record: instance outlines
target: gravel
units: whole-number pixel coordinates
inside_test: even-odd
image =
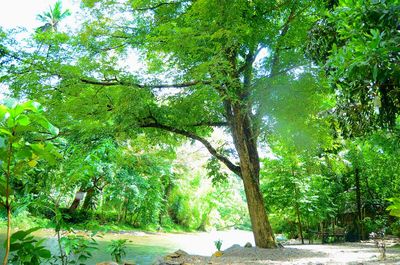
[[[271,249],[262,249],[255,247],[242,247],[238,245],[234,245],[223,251],[223,255],[219,257],[212,256],[210,257],[194,255],[190,255],[185,252],[180,250],[159,259],[155,264],[160,265],[179,265],[202,264],[230,264],[234,265],[245,264],[252,264],[256,265],[265,264],[280,264],[284,265],[295,264],[320,265],[325,264],[352,264],[356,265],[367,264],[395,264],[400,265],[400,248],[394,248],[388,247],[386,251],[386,257],[383,261],[381,257],[381,253],[372,242],[365,242],[363,243],[346,243],[335,245],[322,245],[318,244],[308,245],[287,245],[283,248]]]

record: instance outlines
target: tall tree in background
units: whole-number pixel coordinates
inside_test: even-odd
[[[53,7],[49,7],[49,11],[44,12],[43,14],[39,14],[37,17],[41,22],[45,23],[44,25],[38,28],[38,31],[44,32],[49,31],[56,32],[60,21],[71,15],[71,13],[68,9],[63,11],[62,9],[62,5],[61,1],[57,1]]]

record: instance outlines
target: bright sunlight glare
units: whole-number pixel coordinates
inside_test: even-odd
[[[46,11],[52,6],[56,3],[56,0],[1,0],[0,11],[0,27],[7,29],[22,27],[31,30],[39,26],[43,23],[37,20],[37,15]],[[62,2],[63,8],[73,10],[73,7],[76,6],[77,2],[76,0],[63,0]]]

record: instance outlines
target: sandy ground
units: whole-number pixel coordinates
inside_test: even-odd
[[[171,254],[158,260],[155,264],[162,265],[179,265],[202,264],[252,264],[256,265],[265,264],[280,264],[284,265],[293,264],[312,264],[316,265],[329,264],[352,264],[356,265],[367,264],[396,264],[400,265],[400,247],[389,247],[394,244],[387,243],[386,258],[382,261],[380,252],[373,242],[364,242],[362,243],[347,243],[331,245],[326,244],[324,245],[317,244],[307,245],[285,245],[284,248],[273,249],[245,248],[238,245],[233,246],[223,251],[223,255],[219,257],[212,256],[212,257],[189,255],[184,252],[178,251],[177,254]]]

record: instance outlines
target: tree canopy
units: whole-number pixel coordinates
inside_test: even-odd
[[[394,224],[385,211],[389,199],[398,196],[399,92],[399,1],[311,1],[207,0],[163,1],[155,0],[127,1],[83,0],[78,14],[63,9],[60,1],[37,17],[45,24],[22,41],[14,31],[0,30],[0,81],[10,95],[20,100],[32,99],[41,103],[52,126],[44,118],[41,124],[50,134],[40,142],[56,147],[64,159],[56,165],[42,165],[26,173],[28,180],[13,183],[17,200],[29,193],[42,202],[50,201],[55,208],[51,213],[38,206],[38,213],[54,217],[58,227],[90,218],[108,219],[143,227],[147,225],[168,226],[175,224],[194,229],[204,229],[208,226],[251,226],[257,247],[276,248],[275,231],[289,230],[303,240],[312,229],[328,229],[330,223],[352,226],[349,239],[362,239],[378,225],[367,218],[380,217],[388,226]],[[204,160],[181,147],[192,141],[191,149],[201,146],[210,156]],[[67,16],[76,16],[81,22],[73,29],[58,27]],[[239,216],[246,202],[250,218]],[[27,183],[35,183],[35,189],[26,190]],[[355,221],[352,225],[347,218],[352,213]],[[391,189],[384,184],[385,180],[392,184]],[[29,163],[38,163],[34,157]]]

